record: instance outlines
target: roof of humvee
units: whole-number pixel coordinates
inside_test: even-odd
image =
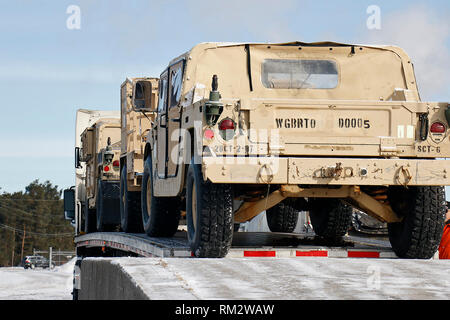
[[[207,48],[222,47],[242,46],[249,45],[260,45],[283,46],[302,46],[309,47],[336,46],[350,46],[372,48],[376,49],[387,50],[395,53],[403,57],[407,56],[405,52],[399,47],[391,45],[379,45],[349,44],[329,41],[313,42],[310,43],[298,41],[292,41],[294,42],[272,43],[268,42],[264,43],[258,42],[206,42],[198,43],[188,51],[178,56],[170,61],[169,65],[170,65],[176,62],[181,58],[189,54],[195,47],[203,46],[206,50]]]

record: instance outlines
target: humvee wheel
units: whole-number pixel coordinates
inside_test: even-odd
[[[299,211],[295,208],[295,204],[296,198],[289,198],[284,200],[275,206],[271,208],[266,211],[266,218],[270,231],[275,232],[281,232],[292,233],[296,227],[298,219]]]
[[[314,232],[319,236],[326,239],[338,241],[346,234],[350,227],[352,222],[352,207],[349,205],[344,203],[338,199],[330,199],[327,198],[323,199],[311,199],[310,217]]]
[[[127,174],[126,165],[124,165],[121,172],[120,177],[120,206],[121,228],[124,232],[133,233],[143,233],[143,228],[142,224],[141,213],[140,192],[132,192],[128,191],[127,184]]]
[[[186,192],[186,216],[188,239],[191,249],[196,257],[218,258],[226,256],[231,246],[234,225],[233,220],[233,204],[232,189],[230,185],[226,184],[214,184],[210,182],[204,182],[200,164],[194,164],[192,160],[187,173]]]
[[[393,187],[389,188],[388,193],[389,201],[394,212],[404,219],[398,223],[388,223],[388,227],[389,239],[393,250],[399,258],[428,259],[432,258],[439,246],[442,235],[446,210],[445,194],[444,187],[436,186],[429,186],[425,187],[409,187],[408,189],[401,187]]]
[[[152,185],[153,181],[152,166],[152,160],[150,154],[144,162],[144,169],[141,192],[141,198],[142,218],[144,230],[149,236],[158,237],[172,237],[177,231],[181,214],[180,207],[180,201],[179,197],[155,197],[153,193],[153,189]]]

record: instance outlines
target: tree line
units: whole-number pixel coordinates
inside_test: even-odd
[[[75,248],[73,240],[74,230],[69,221],[64,219],[63,202],[61,198],[62,191],[48,181],[41,183],[36,179],[26,187],[24,193],[23,191],[11,193],[3,192],[0,196],[0,267],[20,265],[23,258],[28,255],[32,255],[34,250],[48,251],[50,246],[55,250],[70,251],[74,251]]]

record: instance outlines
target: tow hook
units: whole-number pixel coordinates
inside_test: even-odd
[[[332,167],[323,167],[318,170],[319,176],[317,176],[317,173],[314,174],[316,178],[333,178],[337,180],[338,180],[342,173],[344,169],[342,166],[342,163],[336,163],[336,166]]]

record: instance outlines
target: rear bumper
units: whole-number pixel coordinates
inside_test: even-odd
[[[338,185],[382,185],[437,186],[450,185],[450,160],[420,159],[392,159],[346,158],[322,158],[268,157],[261,158],[253,157],[231,157],[227,158],[213,157],[203,157],[202,164],[204,178],[214,183],[271,184]]]

